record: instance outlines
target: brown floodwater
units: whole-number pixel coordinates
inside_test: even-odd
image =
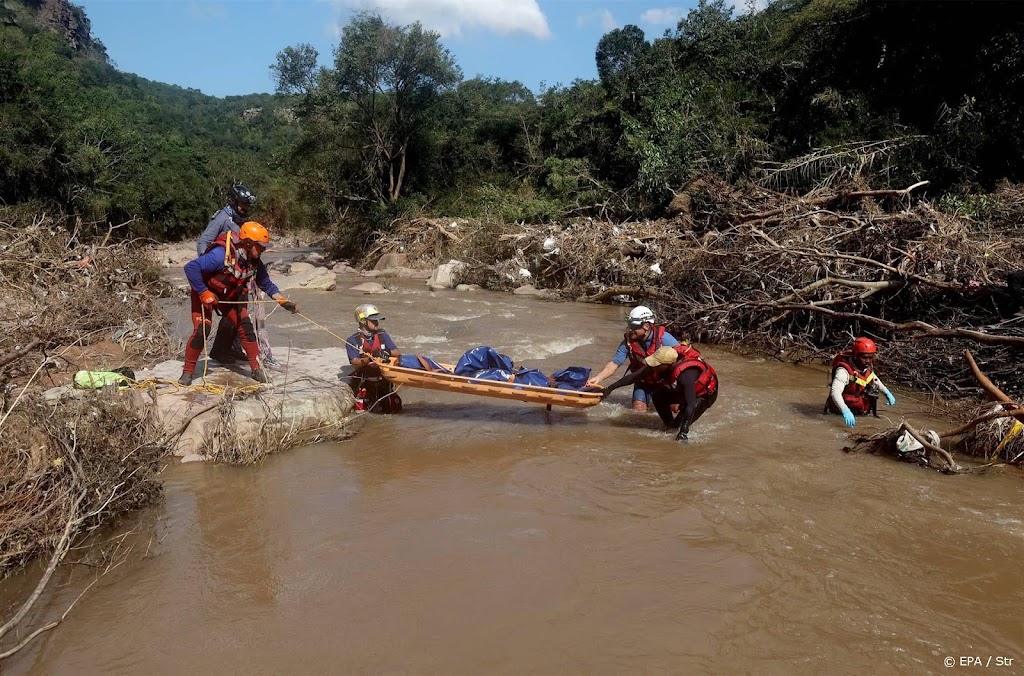
[[[1020,507],[1024,478],[1012,472],[950,477],[881,457],[843,454],[847,433],[839,418],[819,414],[826,392],[824,367],[799,367],[702,346],[721,376],[722,395],[682,445],[661,430],[658,416],[627,411],[628,387],[597,407],[579,411],[405,388],[402,415],[360,417],[352,441],[318,444],[276,455],[255,468],[173,463],[165,470],[166,499],[131,523],[135,547],[127,561],[91,588],[62,624],[3,665],[12,673],[736,673],[944,673],[944,657],[1012,657],[1011,674],[1024,659],[1024,511]],[[487,292],[429,292],[420,283],[404,283],[397,294],[369,297],[343,290],[361,280],[353,278],[332,293],[294,292],[302,311],[343,336],[352,332],[354,305],[374,301],[388,318],[385,324],[403,351],[451,361],[475,345],[489,345],[547,373],[568,365],[603,366],[621,338],[625,308],[551,302]],[[278,311],[270,321],[274,345],[310,348],[338,346],[336,338]],[[926,429],[950,427],[930,414],[926,399],[896,388],[899,404],[880,420],[861,420],[857,430],[880,430],[904,416]],[[73,566],[35,614],[38,622],[59,614],[95,575]],[[31,576],[16,576],[5,585],[7,604]]]

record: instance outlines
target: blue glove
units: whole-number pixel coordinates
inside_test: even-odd
[[[888,406],[893,407],[896,403],[896,398],[892,393],[887,391],[885,395],[887,400]]]
[[[842,413],[845,424],[849,427],[854,427],[856,423],[855,417],[853,413],[849,409],[845,409]]]

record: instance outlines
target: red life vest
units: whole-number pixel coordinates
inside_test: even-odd
[[[689,368],[698,368],[700,373],[695,383],[695,390],[698,397],[707,395],[717,390],[718,386],[718,379],[715,370],[701,356],[698,350],[687,344],[672,347],[679,356],[671,369],[658,378],[659,383],[670,389],[677,389],[679,375]]]
[[[359,333],[360,347],[361,351],[374,356],[382,347],[382,343],[379,332],[374,332],[372,335],[372,339],[368,339],[363,333]]]
[[[356,376],[360,379],[356,394],[356,410],[373,410],[383,413],[399,413],[402,409],[402,402],[392,383],[380,377],[380,372],[375,363],[356,370]],[[374,356],[383,346],[380,332],[375,332],[369,338],[361,332],[358,335],[359,347],[361,351]]]
[[[653,328],[653,336],[649,347],[645,347],[642,343],[630,339],[630,333],[628,332],[623,335],[627,346],[627,353],[629,360],[629,365],[626,372],[634,372],[640,370],[644,365],[644,359],[651,355],[661,347],[666,330],[664,325],[655,325]],[[657,378],[652,374],[638,381],[652,384]]]
[[[873,407],[873,396],[869,396],[869,388],[876,377],[870,364],[865,370],[861,371],[854,366],[852,350],[847,349],[842,351],[835,356],[833,360],[830,380],[830,384],[834,379],[837,369],[844,369],[850,376],[850,381],[842,393],[843,401],[854,413],[863,414],[869,413]],[[830,393],[828,401],[834,407]]]
[[[210,290],[214,292],[220,300],[243,300],[250,281],[256,275],[256,268],[253,262],[246,258],[241,258],[236,254],[237,236],[230,233],[221,233],[210,245],[207,249],[207,253],[218,246],[225,248],[225,259],[223,269],[217,272],[203,275],[204,281]],[[229,245],[228,237],[232,238]]]

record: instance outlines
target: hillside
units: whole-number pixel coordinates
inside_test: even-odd
[[[63,0],[4,0],[0,8],[0,182],[0,200],[26,213],[42,210],[79,214],[86,220],[122,222],[138,215],[140,230],[172,238],[197,231],[220,204],[226,187],[234,180],[243,180],[257,188],[264,214],[284,213],[278,196],[290,193],[285,182],[274,179],[276,159],[298,134],[294,118],[282,98],[261,94],[221,99],[117,70],[110,62],[102,43],[93,36],[84,10]]]

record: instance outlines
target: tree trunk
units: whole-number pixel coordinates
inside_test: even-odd
[[[392,173],[391,192],[391,199],[392,203],[396,202],[400,195],[403,185],[406,168],[406,160],[407,156],[406,151],[408,142],[407,141],[401,145],[399,153],[399,167],[397,180],[395,180]]]

